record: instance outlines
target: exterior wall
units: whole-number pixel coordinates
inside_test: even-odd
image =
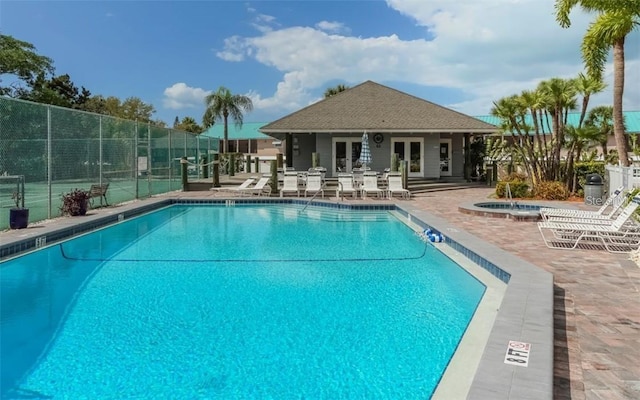
[[[425,134],[424,147],[425,147],[424,154],[425,161],[424,162],[424,178],[440,178],[440,134]]]
[[[451,135],[452,141],[452,177],[460,177],[464,176],[464,135],[462,134],[455,134]]]
[[[279,153],[284,153],[286,142],[282,140],[282,146],[277,147],[273,144],[276,139],[271,138],[267,139],[247,139],[235,140],[233,139],[229,140],[229,152],[238,152],[246,154],[250,154],[253,156],[273,156]],[[220,139],[220,149],[223,149],[224,140]]]
[[[396,138],[423,138],[424,147],[423,176],[427,178],[440,178],[440,138],[451,138],[451,149],[452,157],[451,164],[453,177],[460,177],[464,175],[464,158],[463,145],[464,141],[463,134],[447,134],[428,133],[419,135],[413,135],[397,134],[392,136]],[[311,136],[315,137],[315,147],[320,156],[320,165],[327,169],[327,176],[333,176],[333,162],[332,147],[334,138],[359,138],[361,135],[351,134],[320,134]],[[372,157],[371,170],[380,171],[390,167],[391,159],[391,135],[385,133],[383,142],[379,144],[374,143],[370,133],[369,141]],[[311,152],[304,151],[303,147],[308,146],[306,141],[300,141],[300,155],[294,155],[294,169],[305,170],[311,167]]]
[[[317,146],[316,141],[316,134],[294,134],[292,138],[293,154],[293,159],[291,164],[287,163],[287,167],[293,167],[295,170],[304,171],[308,170],[312,164],[312,153],[316,151]],[[321,164],[323,163],[322,154],[321,156]],[[296,144],[298,148],[296,149]]]

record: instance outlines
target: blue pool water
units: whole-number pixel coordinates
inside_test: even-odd
[[[63,399],[148,398],[192,399],[197,398],[430,398],[484,292],[484,286],[387,211],[345,211],[311,206],[304,212],[292,205],[254,206],[188,206],[176,205],[0,264],[1,290],[1,366],[3,398],[59,398]]]

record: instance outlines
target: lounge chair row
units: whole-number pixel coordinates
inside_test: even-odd
[[[363,199],[375,194],[378,197],[386,197],[391,198],[395,195],[399,195],[403,199],[410,199],[410,191],[403,187],[401,176],[397,175],[387,175],[387,185],[386,189],[378,188],[378,180],[376,172],[365,173],[363,177],[362,183],[356,182],[352,174],[338,174],[338,187],[336,191],[336,196],[339,197],[351,194],[355,199],[360,193]]]
[[[336,197],[350,196],[356,199],[359,195],[363,198],[374,196],[378,198],[391,197],[398,195],[404,199],[410,199],[410,192],[402,186],[401,176],[388,175],[387,182],[387,188],[383,189],[378,186],[378,178],[376,172],[368,172],[363,175],[363,179],[361,183],[356,181],[353,174],[342,173],[338,175],[338,186],[336,190]],[[294,194],[299,197],[302,192],[305,197],[319,194],[324,197],[325,186],[320,174],[308,173],[306,181],[306,187],[302,190],[298,184],[298,178],[296,174],[293,173],[284,175],[283,185],[280,191],[280,197],[290,194]]]
[[[550,248],[575,249],[580,245],[602,245],[608,252],[628,252],[636,250],[640,247],[640,225],[633,215],[640,204],[640,196],[636,196],[629,200],[624,195],[623,188],[619,188],[611,195],[599,210],[595,211],[567,210],[546,208],[540,209],[543,221],[538,223],[538,228],[546,245]]]

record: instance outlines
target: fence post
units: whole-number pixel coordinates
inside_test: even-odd
[[[207,179],[209,175],[208,173],[209,169],[208,162],[208,158],[206,154],[201,154],[201,170],[203,179]]]
[[[270,184],[273,189],[274,187],[277,192],[278,186],[278,164],[277,160],[272,160],[271,162],[271,166],[270,170],[271,174]]]
[[[181,170],[182,190],[184,191],[188,191],[188,161],[186,156],[182,156],[180,160]]]
[[[219,188],[221,186],[220,183],[220,167],[219,160],[220,156],[219,153],[214,153],[213,156],[213,187]]]
[[[390,168],[391,172],[398,172],[399,170],[399,157],[398,153],[394,153],[391,155]]]
[[[251,173],[252,171],[251,159],[251,155],[249,154],[247,154],[246,159],[246,171],[247,173]]]
[[[228,173],[229,176],[235,176],[235,153],[229,153]]]

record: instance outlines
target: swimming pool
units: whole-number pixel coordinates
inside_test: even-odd
[[[2,387],[15,393],[74,398],[122,397],[227,398],[355,397],[400,398],[428,397],[433,392],[486,288],[388,211],[347,211],[285,205],[223,207],[177,205],[2,263]]]

